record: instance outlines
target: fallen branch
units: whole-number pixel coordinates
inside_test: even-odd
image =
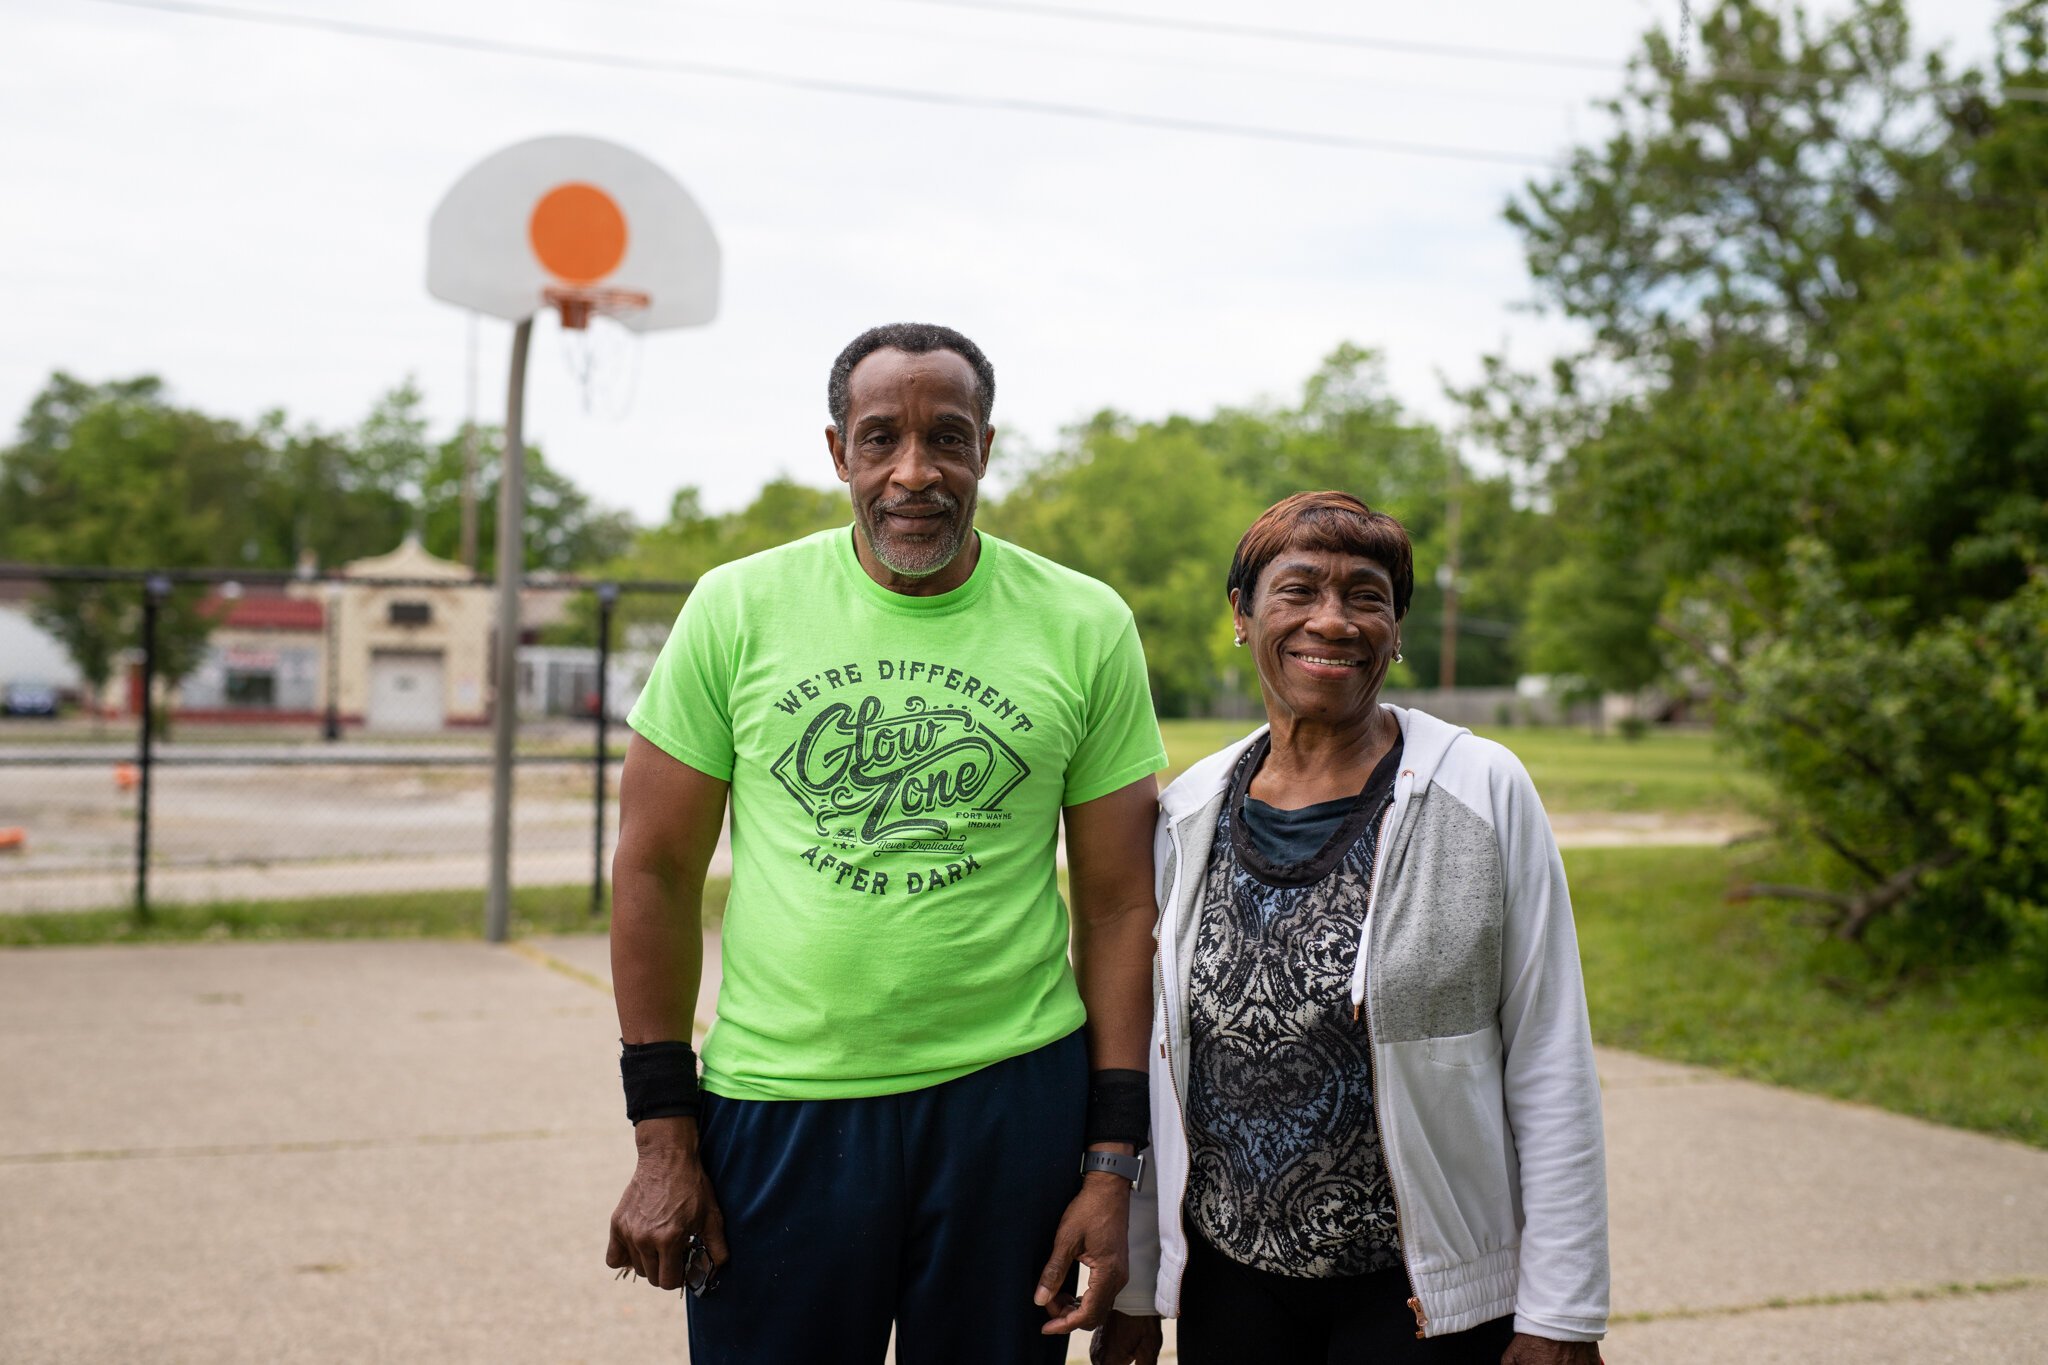
[[[1964,856],[1961,850],[1950,848],[1895,873],[1876,885],[1857,892],[1841,892],[1789,884],[1748,883],[1732,888],[1726,896],[1730,903],[1769,898],[1812,902],[1828,905],[1838,912],[1832,931],[1836,938],[1859,943],[1872,920],[1901,903],[1928,874],[1951,866]]]

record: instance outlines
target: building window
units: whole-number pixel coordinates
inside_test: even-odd
[[[393,601],[388,605],[388,623],[394,626],[419,627],[432,624],[432,608],[430,603]]]
[[[272,670],[247,670],[230,668],[227,672],[224,693],[226,703],[230,708],[247,709],[274,709],[276,702],[276,676]]]

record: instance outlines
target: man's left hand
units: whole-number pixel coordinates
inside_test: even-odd
[[[1597,1342],[1560,1341],[1517,1332],[1502,1358],[1501,1365],[1601,1365],[1599,1346]]]
[[[1048,1336],[1098,1328],[1104,1321],[1113,1302],[1129,1279],[1128,1252],[1129,1184],[1112,1173],[1093,1172],[1083,1177],[1082,1189],[1070,1203],[1056,1233],[1052,1254],[1041,1275],[1034,1299],[1050,1316],[1042,1332]],[[1090,1271],[1084,1293],[1078,1300],[1064,1291],[1064,1283],[1076,1260]]]

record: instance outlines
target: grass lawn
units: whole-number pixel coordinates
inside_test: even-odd
[[[1566,727],[1489,727],[1478,731],[1513,750],[1527,767],[1547,808],[1554,812],[1667,812],[1673,814],[1737,813],[1760,785],[1704,731],[1654,730],[1638,741]],[[1167,781],[1204,756],[1240,738],[1258,724],[1254,721],[1171,720],[1161,723],[1169,760]]]
[[[1912,984],[1874,977],[1857,949],[1828,941],[1793,908],[1763,902],[1734,906],[1723,901],[1733,858],[1756,856],[1712,848],[1578,850],[1566,852],[1596,1041],[1609,1045],[1846,1099],[2048,1147],[2048,998],[2032,993],[1998,964]]]
[[[270,901],[158,906],[147,925],[138,925],[127,910],[0,915],[0,947],[176,942],[372,938],[481,938],[484,925],[484,897],[481,891],[440,891],[289,901]],[[512,937],[602,931],[607,918],[589,916],[589,886],[518,888],[514,893],[510,929]],[[722,915],[728,884],[725,879],[711,879],[705,886],[704,907],[708,919]]]

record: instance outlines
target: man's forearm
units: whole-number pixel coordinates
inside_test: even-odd
[[[610,949],[616,1005],[623,1042],[691,1041],[702,968],[701,887],[651,869],[617,867],[614,876]]]
[[[1091,1069],[1147,1070],[1146,1050],[1150,1033],[1154,911],[1149,901],[1107,911],[1094,907],[1076,907],[1075,968],[1078,988],[1086,1010]]]

